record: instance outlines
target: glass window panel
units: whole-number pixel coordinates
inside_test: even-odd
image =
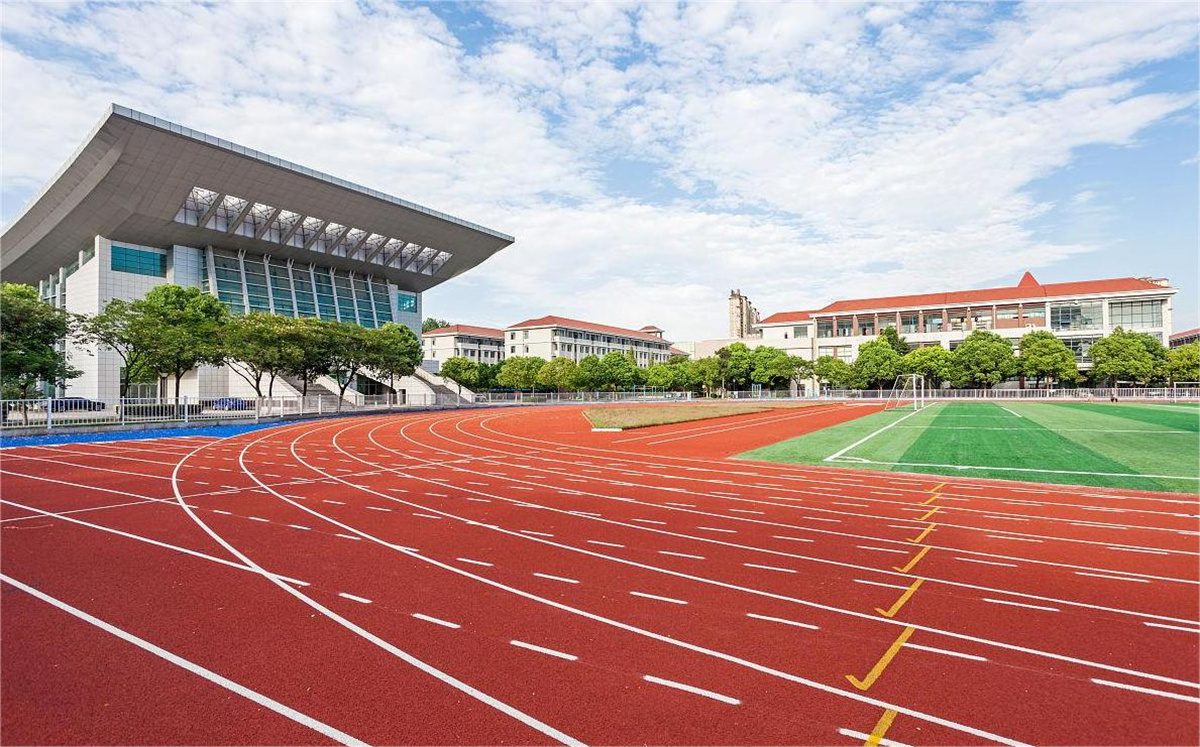
[[[1099,329],[1102,325],[1102,303],[1098,301],[1088,301],[1053,305],[1050,309],[1050,316],[1051,328],[1057,330],[1078,330]]]
[[[194,187],[191,191],[175,217],[176,222],[194,226],[199,226],[204,215],[215,202],[218,196],[216,192],[198,187]]]
[[[1117,302],[1110,303],[1110,322],[1113,327],[1132,328],[1162,327],[1162,300],[1157,300],[1143,301]]]
[[[403,292],[397,292],[396,296],[397,300],[397,307],[400,312],[406,312],[415,313],[417,310],[417,295]]]
[[[833,337],[833,321],[817,321],[817,336],[821,338]]]
[[[334,274],[334,285],[339,312],[339,321],[353,323],[358,322],[354,299],[351,289],[349,277],[340,271]]]
[[[241,212],[247,206],[247,200],[229,195],[226,195],[217,206],[206,224],[206,228],[219,231],[229,231],[234,224]]]
[[[235,230],[235,235],[254,238],[270,218],[274,211],[274,207],[260,203],[256,203],[250,209],[243,220]],[[265,234],[263,238],[268,238]]]
[[[318,218],[310,217],[306,217],[301,222],[299,226],[295,231],[287,242],[288,246],[299,247],[303,247],[312,239],[313,239],[325,221]]]
[[[166,278],[167,255],[154,252],[134,249],[127,247],[112,245],[111,250],[111,258],[110,267],[112,271]]]
[[[291,284],[286,265],[271,264],[269,269],[274,313],[287,316],[294,316],[293,299]]]
[[[358,320],[361,325],[367,327],[376,327],[372,302],[369,288],[365,280],[360,277],[354,277],[353,282],[354,292],[358,310]]]

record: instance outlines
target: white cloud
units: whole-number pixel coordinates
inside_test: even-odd
[[[837,297],[970,286],[1050,264],[1096,247],[1047,239],[1036,225],[1055,207],[1034,195],[1033,183],[1061,172],[1085,145],[1133,146],[1150,126],[1195,108],[1195,93],[1143,86],[1146,65],[1195,50],[1197,13],[1192,4],[962,4],[500,3],[478,6],[496,30],[476,53],[427,8],[350,2],[97,5],[6,4],[3,55],[4,194],[30,196],[59,166],[112,100],[513,233],[519,242],[479,268],[427,294],[427,311],[465,322],[504,324],[550,312],[628,325],[659,324],[676,340],[725,334],[724,294],[739,286],[765,311],[819,306]],[[650,165],[655,189],[605,173],[617,161]],[[5,219],[20,209],[6,201]]]

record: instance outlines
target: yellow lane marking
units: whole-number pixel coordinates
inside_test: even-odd
[[[933,487],[929,492],[936,493],[940,490],[948,483],[942,482]]]
[[[920,586],[923,582],[923,579],[916,579],[908,589],[904,591],[894,604],[887,610],[877,607],[875,608],[876,612],[886,617],[891,618],[899,611]]]
[[[938,499],[941,495],[935,492],[930,498],[922,502],[920,505],[927,505]]]
[[[931,516],[936,513],[940,510],[940,506],[935,506],[929,511],[920,518],[921,521],[927,520]]]
[[[864,679],[860,680],[852,675],[845,675],[846,679],[855,687],[862,691],[868,690],[881,675],[915,630],[914,626],[907,626],[869,672]]]
[[[877,747],[882,741],[884,736],[895,718],[897,714],[896,710],[889,709],[884,711],[868,738],[864,743],[864,747]]]
[[[922,548],[903,568],[898,567],[894,567],[894,570],[905,573],[912,569],[924,556],[932,548],[927,546]]]
[[[921,532],[918,536],[908,541],[915,543],[919,543],[936,527],[936,523],[931,523],[928,527]]]

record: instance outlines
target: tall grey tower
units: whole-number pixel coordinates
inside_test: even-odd
[[[761,330],[756,329],[752,326],[760,321],[760,315],[748,298],[741,294],[740,290],[731,290],[728,303],[729,313],[729,338],[748,338],[761,336]]]

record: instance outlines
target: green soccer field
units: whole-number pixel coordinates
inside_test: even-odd
[[[1200,406],[1193,404],[1090,403],[1080,402],[938,402],[916,411],[910,408],[881,412],[742,454],[740,458],[779,462],[1041,482],[1195,493],[1200,485]]]

